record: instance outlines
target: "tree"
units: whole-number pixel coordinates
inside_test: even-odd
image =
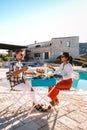
[[[11,61],[11,57],[8,55],[0,55],[0,62],[6,61],[10,62],[8,61]]]

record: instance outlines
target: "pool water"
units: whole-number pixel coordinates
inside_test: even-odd
[[[77,71],[79,74],[79,82],[78,80],[74,80],[73,84],[73,88],[77,88],[78,89],[86,91],[85,90],[87,91],[87,72],[81,71]]]
[[[87,80],[80,80],[78,83],[78,89],[82,90],[87,91]]]
[[[87,72],[79,72],[80,76],[80,79],[83,80],[87,80]]]

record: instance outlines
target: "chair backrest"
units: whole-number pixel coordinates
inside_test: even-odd
[[[80,78],[79,73],[74,71],[73,74],[73,81],[72,88],[76,89],[78,87],[78,83]]]
[[[78,72],[74,71],[73,72],[73,79],[79,80],[79,76],[80,77]]]
[[[11,74],[9,71],[7,72],[6,73],[7,80],[10,80]]]

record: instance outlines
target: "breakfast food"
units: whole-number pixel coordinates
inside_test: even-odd
[[[36,72],[40,73],[44,73],[46,71],[43,69],[38,68],[37,67]]]

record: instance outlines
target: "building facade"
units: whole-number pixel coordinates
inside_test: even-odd
[[[67,37],[53,38],[49,41],[37,43],[36,41],[34,44],[30,44],[27,49],[29,50],[31,56],[31,60],[32,59],[36,61],[42,61],[44,62],[49,61],[53,61],[63,52],[69,52],[70,55],[74,58],[79,58],[79,37],[77,36],[73,36],[71,37]]]

